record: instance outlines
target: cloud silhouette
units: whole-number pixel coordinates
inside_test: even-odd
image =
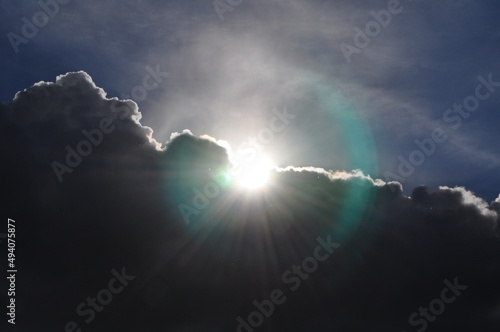
[[[163,145],[154,139],[152,130],[140,123],[141,114],[133,101],[108,98],[85,72],[59,75],[54,83],[40,82],[17,94],[13,101],[1,104],[2,173],[6,173],[4,215],[15,220],[19,273],[17,300],[19,304],[18,326],[27,331],[71,330],[72,325],[88,331],[116,330],[227,331],[255,329],[250,325],[243,327],[240,318],[249,325],[249,316],[277,290],[281,292],[282,300],[255,330],[266,331],[369,331],[414,330],[424,325],[409,322],[409,316],[440,296],[444,280],[455,280],[468,287],[432,324],[432,330],[494,330],[499,325],[500,230],[500,197],[489,204],[463,187],[441,187],[433,192],[425,187],[416,187],[409,197],[404,195],[400,183],[373,179],[357,170],[335,171],[312,167],[275,168],[270,185],[261,192],[248,193],[231,185],[231,151],[226,143],[208,136],[197,137],[187,130],[175,134]],[[77,310],[78,305],[107,288],[113,275],[122,269],[136,277],[101,310],[93,309],[96,317],[90,321]],[[54,161],[64,165],[76,158],[67,147],[79,155],[81,161],[60,179],[53,167]],[[180,209],[181,203],[196,210],[191,224],[186,223]],[[332,252],[325,243],[338,243]]]

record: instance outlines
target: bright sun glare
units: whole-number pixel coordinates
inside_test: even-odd
[[[269,159],[265,158],[260,159],[252,161],[247,164],[242,166],[240,173],[237,175],[238,183],[241,187],[248,189],[256,189],[261,188],[267,184],[270,178],[270,173],[273,166]]]

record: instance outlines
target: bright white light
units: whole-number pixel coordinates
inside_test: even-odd
[[[237,180],[239,185],[247,189],[256,189],[261,188],[267,184],[270,178],[270,174],[273,164],[266,158],[261,158],[261,159],[252,161],[245,165],[242,165],[239,174],[236,175]]]

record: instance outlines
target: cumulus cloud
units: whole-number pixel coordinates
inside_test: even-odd
[[[126,132],[130,143],[158,146],[158,142],[152,138],[152,129],[141,125],[139,121],[142,117],[135,102],[131,100],[119,100],[115,98],[107,99],[104,90],[96,86],[91,77],[83,71],[79,71],[58,76],[55,82],[38,82],[31,87],[17,93],[11,103],[4,105],[3,115],[8,121],[21,127],[32,135],[39,135],[32,138],[36,141],[39,137],[46,139],[47,134],[60,135],[56,137],[64,143],[63,135],[71,135],[85,129],[91,129],[96,126],[102,118],[110,118],[117,127],[117,132]],[[73,138],[69,136],[68,141]]]
[[[2,152],[6,161],[1,165],[3,174],[7,174],[5,214],[18,222],[19,256],[23,263],[18,298],[23,307],[19,325],[36,331],[63,330],[67,321],[74,321],[84,330],[122,330],[223,331],[236,330],[239,316],[245,319],[256,308],[252,301],[264,301],[275,288],[281,290],[286,299],[262,325],[259,330],[316,331],[380,331],[408,329],[408,316],[424,304],[439,296],[443,280],[457,278],[470,288],[432,326],[438,330],[473,326],[479,330],[491,331],[498,322],[497,316],[500,267],[499,215],[500,197],[490,204],[463,187],[441,187],[433,192],[424,187],[416,187],[410,196],[405,196],[400,183],[374,179],[358,170],[329,170],[313,167],[288,167],[274,169],[271,184],[261,193],[249,193],[214,180],[214,172],[227,172],[231,165],[230,143],[205,135],[198,137],[188,130],[172,134],[164,145],[156,141],[150,128],[141,125],[138,107],[132,100],[109,99],[85,72],[77,72],[59,76],[54,83],[41,82],[21,92],[0,107]],[[123,267],[137,278],[88,324],[75,310],[78,304],[107,285],[110,270]],[[55,160],[64,163],[68,146],[76,148],[83,139],[90,140],[81,132],[99,128],[104,118],[115,128],[102,136],[102,140],[60,183],[50,164]],[[283,276],[314,254],[318,239],[331,238],[341,246],[306,277],[296,275],[293,284]],[[188,226],[179,208],[182,203],[196,210]],[[209,183],[218,190],[206,195],[204,191]],[[50,300],[51,306],[42,305],[32,298]]]

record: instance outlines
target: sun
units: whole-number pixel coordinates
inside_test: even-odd
[[[273,165],[271,161],[267,158],[262,157],[257,160],[253,160],[244,165],[242,165],[240,170],[236,176],[237,182],[238,185],[243,188],[253,190],[262,188],[266,186],[269,182],[271,176],[271,172]]]

